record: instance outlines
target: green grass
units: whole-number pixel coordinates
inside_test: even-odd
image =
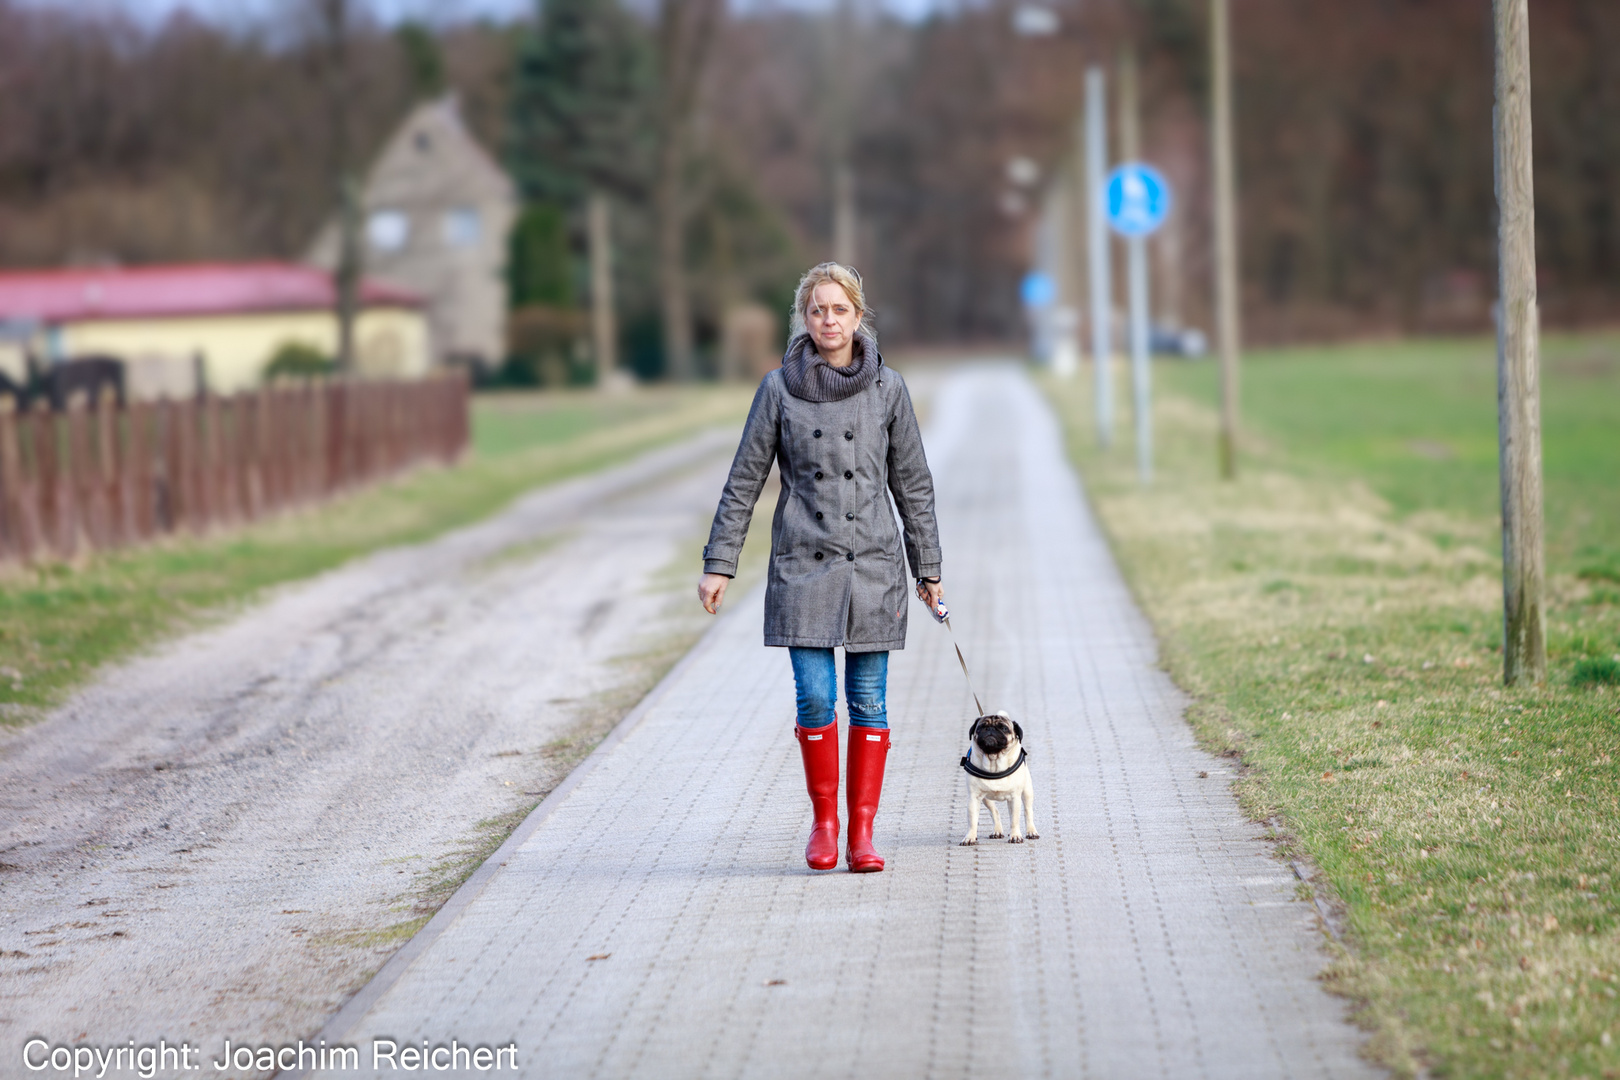
[[[1493,364],[1489,344],[1440,342],[1259,353],[1244,366],[1246,438],[1238,482],[1215,480],[1213,374],[1207,365],[1157,364],[1158,477],[1147,491],[1135,481],[1126,429],[1113,455],[1096,451],[1087,380],[1050,385],[1090,493],[1134,589],[1160,634],[1166,668],[1196,700],[1188,715],[1205,746],[1242,757],[1238,796],[1253,818],[1275,823],[1285,848],[1310,856],[1347,928],[1347,945],[1326,975],[1332,987],[1358,1002],[1373,1056],[1401,1073],[1459,1077],[1620,1076],[1620,693],[1609,677],[1620,669],[1620,593],[1607,575],[1620,533],[1620,449],[1614,444],[1620,377],[1613,338],[1552,340],[1545,378],[1551,676],[1546,687],[1511,691],[1501,687],[1499,553],[1495,509]]]
[[[213,536],[174,538],[147,548],[95,556],[78,563],[7,569],[0,578],[0,724],[27,722],[100,667],[176,630],[230,611],[266,587],[310,576],[384,546],[419,542],[490,515],[530,488],[609,465],[712,424],[741,422],[751,395],[742,388],[659,389],[615,395],[572,393],[495,395],[475,400],[472,455],[453,469],[427,469],[343,500]]]
[[[1314,475],[1362,478],[1388,501],[1397,516],[1419,513],[1458,515],[1476,526],[1489,524],[1498,512],[1495,342],[1480,340],[1368,344],[1259,352],[1244,360],[1243,422],[1282,452],[1285,466]],[[1620,337],[1553,335],[1542,347],[1542,423],[1548,559],[1553,570],[1580,571],[1620,583]],[[1158,364],[1159,379],[1167,390],[1213,406],[1218,392],[1215,364]]]

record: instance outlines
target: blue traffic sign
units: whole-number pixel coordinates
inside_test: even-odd
[[[1056,299],[1056,284],[1050,276],[1040,271],[1030,271],[1023,279],[1021,285],[1021,299],[1026,307],[1041,308],[1050,304]]]
[[[1150,166],[1139,163],[1128,163],[1118,167],[1110,173],[1105,191],[1107,219],[1114,231],[1126,236],[1146,236],[1156,231],[1168,216],[1172,203],[1171,188],[1162,174]]]

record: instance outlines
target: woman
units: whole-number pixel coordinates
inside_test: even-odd
[[[889,740],[885,701],[888,652],[904,646],[907,622],[906,579],[889,494],[903,524],[905,553],[923,600],[937,606],[943,595],[932,480],[908,392],[898,374],[882,366],[859,277],[852,269],[828,261],[807,271],[796,292],[791,339],[781,366],[761,381],[713,523],[698,592],[706,611],[716,614],[736,565],[756,502],[774,459],[780,462],[781,490],[772,525],[772,545],[765,603],[765,645],[789,647],[797,690],[796,726],[814,817],[805,859],[814,870],[837,867],[839,822],[836,808],[839,773],[834,647],[845,651],[845,697],[850,719],[846,796],[849,821],[846,865],[854,872],[881,872],[885,862],[872,848],[872,824],[878,806]]]

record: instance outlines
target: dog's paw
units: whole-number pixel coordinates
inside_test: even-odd
[[[988,834],[988,839],[1003,839],[1006,834],[999,832],[995,832]]]
[[[1014,844],[1020,844],[1024,842],[1024,837],[1015,835],[1009,838],[1008,842]]]
[[[959,846],[976,846],[978,842],[976,838],[967,838],[960,842]]]
[[[1039,834],[1032,832],[1028,833],[1026,838],[1029,840],[1036,840],[1040,839]]]

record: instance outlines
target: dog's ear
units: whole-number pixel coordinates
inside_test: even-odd
[[[968,737],[971,741],[976,734],[979,725],[982,718],[976,718],[970,726]]]
[[[1013,726],[1014,734],[1021,744],[1023,740],[1023,733],[1020,725],[1014,721]]]

